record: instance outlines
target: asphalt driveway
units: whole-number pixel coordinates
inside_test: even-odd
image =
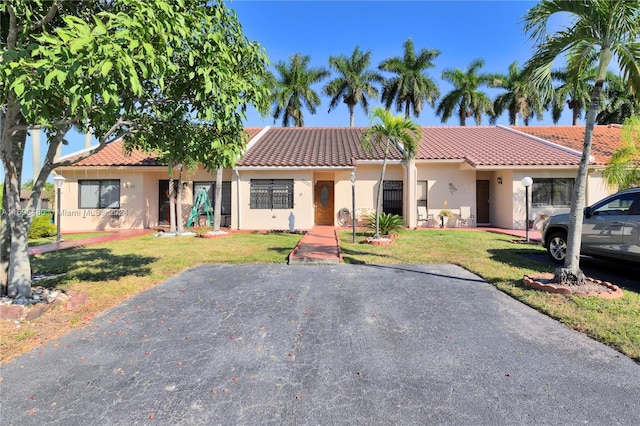
[[[0,368],[0,425],[261,424],[637,424],[640,414],[640,365],[613,350],[567,328],[507,296],[469,272],[453,265],[346,265],[322,266],[250,265],[219,265],[194,268],[104,314],[90,325]]]

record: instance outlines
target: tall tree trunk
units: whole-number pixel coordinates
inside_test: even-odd
[[[170,161],[169,172],[169,198],[170,220],[170,227],[169,231],[172,235],[176,233],[176,220],[175,197],[173,171],[173,163],[174,162]]]
[[[354,109],[354,105],[348,105],[349,112],[350,116],[350,127],[354,127],[355,125]]]
[[[7,293],[9,297],[16,298],[24,297],[31,298],[31,269],[28,254],[28,232],[32,217],[30,214],[21,215],[20,197],[22,164],[27,135],[26,131],[21,131],[11,136],[11,158],[3,159],[5,178],[5,190],[4,196],[7,207],[7,222],[10,233],[10,240],[3,242],[9,246],[7,277]]]
[[[180,234],[184,233],[183,217],[182,206],[182,188],[183,168],[183,164],[179,164],[179,172],[177,188],[176,201],[176,231]]]
[[[410,102],[407,100],[405,104],[405,118],[407,121],[410,120]]]
[[[379,183],[378,187],[376,203],[376,213],[375,218],[376,232],[374,238],[380,238],[379,221],[383,199],[383,192],[384,178],[386,170],[387,160],[389,149],[389,141],[386,142],[383,161]]]
[[[2,213],[0,219],[0,296],[4,296],[8,294],[8,274],[10,250],[11,232],[8,216],[8,205],[6,196],[3,195],[7,193],[8,186],[7,188],[6,179],[3,183]]]
[[[581,111],[580,112],[580,108],[577,106],[577,102],[574,101],[574,104],[572,110],[572,125],[574,126],[578,125],[579,116]]]
[[[2,226],[0,248],[0,292],[11,297],[22,296],[31,297],[31,272],[28,255],[28,231],[31,219],[28,215],[24,217],[20,213],[20,198],[21,178],[27,131],[23,130],[15,132],[11,131],[12,127],[26,125],[26,121],[19,111],[19,105],[14,104],[4,112],[0,111],[0,135],[1,141],[0,158],[2,162],[5,177],[2,207]],[[21,254],[15,252],[22,250]]]
[[[40,172],[41,166],[41,130],[39,128],[31,130],[32,152],[33,178],[33,183],[35,187],[35,182]],[[41,208],[41,199],[42,198],[38,197],[36,207],[36,209],[38,212]]]
[[[577,175],[573,193],[573,198],[570,215],[567,243],[567,252],[564,266],[556,269],[554,280],[559,283],[564,285],[579,284],[584,282],[585,278],[579,264],[583,223],[583,213],[586,195],[586,187],[590,154],[592,143],[593,131],[604,80],[597,80],[593,89],[589,108],[586,119],[585,133],[583,151]]]
[[[223,168],[219,166],[216,171],[215,195],[214,208],[214,218],[213,231],[218,232],[220,231],[222,199],[222,178]]]

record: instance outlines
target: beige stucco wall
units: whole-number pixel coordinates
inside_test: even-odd
[[[289,171],[269,170],[263,171],[239,170],[239,179],[236,183],[239,187],[239,192],[235,186],[232,189],[232,227],[236,229],[259,230],[289,230],[289,217],[292,212],[295,218],[295,229],[310,229],[313,225],[313,171]],[[250,208],[250,179],[294,179],[294,209],[277,209],[271,210]]]
[[[461,206],[470,206],[472,215],[476,216],[476,174],[475,170],[466,170],[461,167],[462,163],[439,164],[416,162],[417,173],[416,174],[418,181],[427,181],[427,204],[428,214],[433,215],[435,218],[441,210],[448,209],[457,217],[449,220],[449,226],[455,225],[456,219],[459,215]],[[424,197],[424,194],[417,197]]]
[[[310,229],[315,224],[314,187],[317,181],[334,181],[334,205],[333,218],[335,226],[351,226],[351,218],[341,221],[338,212],[343,208],[352,211],[352,187],[350,179],[351,168],[326,170],[319,169],[294,171],[270,169],[260,170],[238,169],[239,179],[234,178],[233,201],[232,229],[278,230],[289,230],[289,216],[293,211],[295,222],[295,228],[299,230]],[[294,209],[259,210],[250,208],[250,179],[294,179]],[[358,226],[364,225],[366,214],[374,209],[377,192],[377,185],[380,174],[380,164],[369,164],[363,163],[357,165],[356,172],[355,199],[356,215]],[[404,180],[404,169],[401,164],[387,164],[384,180]],[[235,186],[239,184],[239,192]]]
[[[381,164],[377,163],[375,164],[358,164],[356,172],[356,216],[358,220],[357,225],[364,225],[368,214],[374,212],[377,200],[378,190],[378,182],[380,178],[381,168]],[[384,179],[386,181],[404,181],[404,169],[401,164],[395,163],[387,164]],[[350,203],[350,193],[349,196],[345,201]]]
[[[156,170],[146,170],[146,173],[140,170],[121,168],[87,169],[66,169],[58,172],[67,179],[61,190],[61,231],[65,233],[72,232],[100,230],[111,230],[149,227],[154,225],[154,218],[157,224],[157,179],[155,179],[155,192],[148,190],[154,187],[149,183],[154,181],[153,176],[161,173]],[[120,179],[120,209],[79,209],[78,181],[89,179]]]
[[[525,219],[525,192],[520,180],[525,176],[535,178],[575,178],[576,170],[570,169],[474,170],[462,163],[435,164],[426,162],[416,162],[414,177],[418,184],[407,184],[407,165],[396,162],[387,165],[385,180],[404,181],[404,215],[408,226],[423,226],[427,223],[417,223],[417,200],[424,198],[423,181],[427,182],[426,196],[428,212],[435,217],[441,209],[448,209],[458,216],[461,206],[470,206],[473,215],[477,217],[476,180],[488,180],[490,195],[490,225],[498,227],[524,229]],[[63,233],[99,230],[111,230],[137,228],[154,228],[158,226],[158,196],[158,182],[169,178],[165,167],[128,168],[114,167],[110,168],[66,168],[58,171],[67,179],[62,189],[62,213],[61,228]],[[223,171],[223,181],[231,181],[232,214],[230,223],[231,229],[262,230],[289,230],[289,214],[294,213],[296,230],[310,229],[315,223],[314,186],[317,181],[334,181],[334,224],[350,226],[352,219],[340,220],[339,212],[343,207],[351,211],[351,168],[336,169],[280,170],[276,169]],[[250,179],[294,179],[294,209],[260,210],[250,209]],[[120,179],[121,208],[116,211],[108,209],[78,209],[78,179]],[[355,201],[358,226],[364,225],[366,215],[374,210],[381,163],[360,162],[356,169]],[[186,183],[183,187],[183,218],[186,223],[193,204],[193,181],[215,181],[215,176],[200,168],[186,174]],[[600,171],[591,171],[587,187],[587,206],[615,192],[604,183]],[[535,220],[535,227],[539,228],[542,221],[540,216],[567,212],[569,208],[531,207],[530,218]],[[452,227],[455,223],[455,218],[448,222]],[[497,183],[500,176],[502,184]]]
[[[498,226],[512,227],[514,229],[525,229],[525,219],[526,213],[525,202],[526,194],[525,189],[521,182],[523,177],[528,176],[534,180],[542,178],[568,178],[575,179],[577,171],[574,169],[558,169],[552,170],[533,169],[529,170],[518,170],[512,174],[512,179],[511,186],[513,193],[514,206],[513,211],[513,218],[510,224]],[[612,193],[611,189],[607,187],[602,178],[600,172],[596,173],[590,173],[587,184],[587,192],[586,205],[589,205],[599,200]],[[542,224],[544,215],[549,216],[569,212],[570,207],[536,207],[530,206],[529,219],[534,221],[534,229],[540,229]]]

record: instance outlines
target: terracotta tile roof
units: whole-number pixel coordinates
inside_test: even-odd
[[[123,150],[123,141],[120,139],[109,144],[97,153],[81,160],[77,163],[70,166],[71,167],[100,166],[158,166],[162,165],[156,161],[156,155],[143,152],[139,150],[134,150],[129,154],[125,154]],[[249,134],[249,140],[256,136],[263,128],[244,128]],[[71,154],[69,158],[78,157],[80,154],[75,155]]]
[[[382,149],[375,147],[371,152],[367,152],[360,146],[360,137],[364,128],[358,127],[332,127],[330,128],[270,128],[248,151],[238,165],[240,167],[347,167],[353,165],[352,158],[359,160],[381,160],[384,156]],[[397,149],[392,148],[388,157],[392,160],[399,160],[403,157]]]
[[[568,152],[507,129],[499,127],[462,127],[430,126],[422,128],[422,139],[416,156],[417,160],[464,160],[474,167],[481,166],[571,166],[578,165],[580,160],[579,154]]]
[[[584,139],[585,126],[515,126],[511,128],[581,152],[582,152]],[[594,157],[597,164],[607,164],[621,141],[621,125],[595,125],[593,134],[591,155]]]
[[[108,144],[99,152],[89,156],[72,165],[71,167],[100,166],[156,166],[160,165],[156,160],[154,154],[145,153],[138,150],[134,150],[129,154],[125,154],[123,147],[123,141],[120,139]],[[77,154],[64,159],[71,159],[79,157],[82,154]]]
[[[424,128],[416,160],[458,160],[468,162],[472,167],[487,166],[575,166],[579,164],[584,127],[570,126],[528,127],[481,127],[429,126]],[[237,165],[241,167],[348,167],[353,165],[352,160],[382,160],[384,151],[378,146],[368,153],[360,146],[360,138],[365,127],[326,127],[321,128],[269,128],[251,147]],[[127,156],[122,152],[122,141],[116,141],[97,153],[80,161],[70,167],[97,166],[158,166],[154,155],[136,151]],[[593,151],[597,163],[604,164],[620,141],[620,127],[596,126]],[[402,154],[392,146],[388,159],[401,160]],[[251,141],[264,128],[247,128]],[[541,141],[537,137],[570,149],[563,149]]]

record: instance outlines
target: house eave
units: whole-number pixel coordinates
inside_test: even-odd
[[[242,171],[336,171],[353,170],[354,166],[236,166],[233,170]]]
[[[137,171],[141,172],[145,171],[166,171],[168,166],[148,165],[150,166],[142,165],[116,165],[118,166],[110,165],[71,165],[69,166],[61,166],[56,168],[55,171],[64,172],[70,172],[92,170],[98,171],[107,170],[113,171],[114,170],[118,170]]]
[[[551,170],[558,170],[577,169],[579,165],[574,165],[480,165],[475,167],[474,169],[480,171],[486,171],[519,170],[534,170],[538,169]]]

